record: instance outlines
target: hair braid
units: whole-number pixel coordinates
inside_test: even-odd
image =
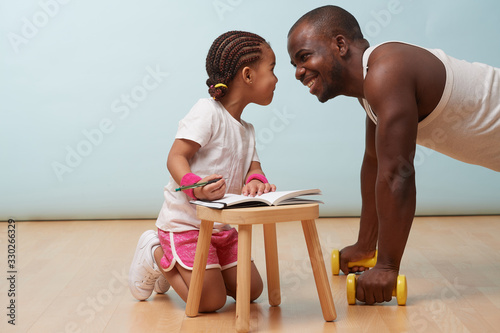
[[[260,47],[254,47],[261,44],[254,42],[244,42],[239,45],[237,45],[229,55],[228,58],[233,60],[227,66],[228,69],[234,68],[238,68],[245,63],[251,62],[251,58],[256,58],[260,52]],[[257,53],[257,55],[250,58],[245,56],[252,53]],[[240,54],[240,57],[235,57],[236,54]]]
[[[227,86],[234,78],[240,68],[244,65],[249,65],[260,60],[262,51],[262,45],[267,43],[263,38],[253,33],[241,31],[229,31],[218,37],[213,43],[208,53],[206,60],[206,68],[208,76],[206,83],[209,88],[209,94],[217,101],[226,94],[227,88],[223,86],[215,87],[219,83]]]

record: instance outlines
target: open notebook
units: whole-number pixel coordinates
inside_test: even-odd
[[[227,194],[222,198],[217,200],[211,201],[196,200],[190,201],[191,203],[217,209],[232,208],[237,208],[261,206],[272,206],[297,204],[312,203],[324,203],[320,200],[303,198],[300,196],[320,195],[321,191],[318,189],[309,189],[308,190],[278,191],[266,193],[259,196],[252,197],[241,195],[231,194]]]

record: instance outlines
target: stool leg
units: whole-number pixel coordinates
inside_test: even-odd
[[[270,223],[268,224],[263,224],[264,238],[265,249],[268,292],[269,304],[272,306],[276,306],[280,305],[281,301],[280,282],[279,275],[279,271],[278,252],[277,248],[276,225],[275,223]]]
[[[325,321],[332,321],[336,319],[336,313],[332,295],[324,262],[321,249],[316,227],[314,220],[303,220],[302,225],[311,263],[317,289],[322,310]]]
[[[237,279],[236,302],[236,330],[239,332],[249,332],[250,310],[250,294],[251,272],[251,249],[252,225],[238,225],[238,243],[237,266]]]
[[[198,315],[199,308],[207,260],[209,247],[211,239],[214,221],[210,221],[202,220],[200,228],[193,267],[193,270],[189,287],[187,303],[186,304],[186,315],[189,317],[194,317]]]

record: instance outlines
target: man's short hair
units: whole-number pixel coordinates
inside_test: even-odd
[[[354,16],[345,10],[337,6],[327,5],[315,9],[303,15],[291,28],[288,35],[290,35],[296,27],[303,23],[307,23],[312,25],[318,33],[322,34],[330,38],[334,38],[338,35],[342,35],[351,40],[365,39],[364,38],[358,23]]]

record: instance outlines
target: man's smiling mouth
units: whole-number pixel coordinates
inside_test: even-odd
[[[310,77],[312,76],[307,77],[303,82],[303,84],[309,88],[309,92],[312,94],[313,94],[312,90],[314,89],[316,82],[318,78],[315,74],[314,76]]]

